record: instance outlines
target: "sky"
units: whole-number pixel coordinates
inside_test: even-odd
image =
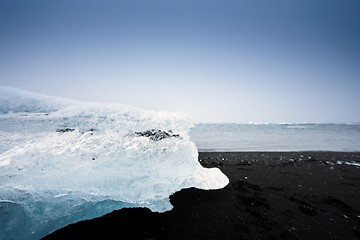
[[[163,111],[182,112],[199,122],[360,122],[360,1],[356,0],[135,0],[128,1],[86,0],[0,0],[0,85],[14,87],[55,96],[98,102],[117,102],[142,108]]]

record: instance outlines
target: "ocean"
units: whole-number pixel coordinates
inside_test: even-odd
[[[190,131],[190,137],[195,143],[199,151],[347,151],[356,152],[360,151],[360,123],[278,123],[256,124],[221,124],[201,123],[194,126]]]

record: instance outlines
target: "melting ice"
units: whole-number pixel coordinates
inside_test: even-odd
[[[169,196],[183,188],[195,187],[203,189],[215,189],[222,188],[228,184],[228,178],[217,168],[207,169],[199,165],[197,147],[190,140],[188,133],[192,123],[184,114],[148,111],[124,105],[88,103],[57,98],[27,92],[12,88],[0,87],[0,239],[37,239],[57,229],[74,222],[100,216],[117,209],[125,207],[147,207],[154,211],[166,211],[172,208],[169,201]]]

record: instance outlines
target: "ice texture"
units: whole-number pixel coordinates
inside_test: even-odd
[[[170,195],[184,188],[194,187],[202,189],[221,189],[229,183],[228,178],[217,168],[204,168],[199,164],[197,148],[190,139],[188,133],[192,123],[188,117],[180,113],[156,112],[118,104],[87,103],[35,94],[12,88],[0,87],[0,239],[38,239],[61,227],[77,221],[94,218],[124,207],[147,207],[154,211],[164,212],[172,208],[169,199]]]

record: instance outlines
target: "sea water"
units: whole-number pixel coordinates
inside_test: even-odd
[[[265,123],[261,124],[255,123],[229,124],[218,124],[203,123],[195,125],[191,130],[190,137],[195,143],[199,151],[360,151],[360,123]]]

